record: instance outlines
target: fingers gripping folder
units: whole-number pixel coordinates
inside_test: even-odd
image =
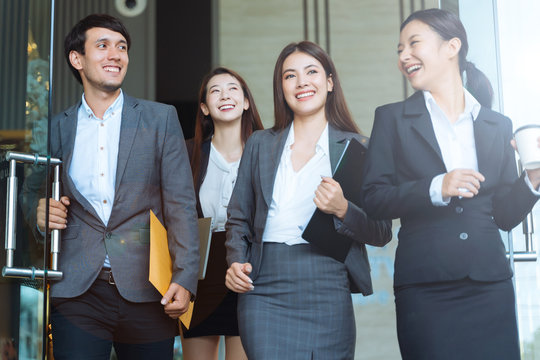
[[[52,198],[58,201],[60,200],[60,166],[62,162],[60,159],[18,152],[8,152],[5,158],[9,165],[9,172],[7,183],[6,220],[5,238],[6,264],[2,271],[2,276],[11,278],[36,279],[61,280],[63,275],[61,271],[58,271],[58,257],[60,250],[60,240],[61,242],[60,230],[53,230],[51,233],[51,260],[50,269],[24,268],[18,268],[13,266],[14,255],[16,248],[16,221],[17,199],[17,188],[16,163],[19,162],[53,167],[54,177],[52,185]]]

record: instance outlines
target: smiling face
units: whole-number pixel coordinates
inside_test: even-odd
[[[220,74],[212,77],[207,85],[206,98],[205,103],[201,103],[201,109],[205,116],[210,115],[214,122],[221,121],[225,122],[240,121],[244,110],[249,109],[249,103],[238,80],[230,74]]]
[[[331,76],[327,75],[321,63],[312,56],[302,52],[296,51],[287,57],[283,63],[282,72],[282,87],[285,100],[293,112],[295,116],[307,116],[320,114],[324,115],[327,94],[333,90],[333,84]]]
[[[78,70],[81,76],[85,93],[91,91],[92,89],[107,92],[116,92],[121,86],[126,74],[129,61],[127,43],[126,39],[120,33],[104,28],[92,28],[86,31],[85,54],[81,54],[76,51],[71,51],[69,58],[73,67]]]
[[[429,25],[417,20],[413,20],[404,27],[400,34],[400,40],[398,46],[398,68],[409,81],[412,87],[416,90],[425,90],[432,91],[433,87],[440,83],[449,73],[458,69],[458,55],[461,42],[456,38],[446,41],[441,38]]]

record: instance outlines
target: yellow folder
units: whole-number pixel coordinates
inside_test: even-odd
[[[164,295],[168,289],[172,278],[172,263],[168,247],[167,232],[165,228],[154,214],[152,210],[150,210],[150,255],[149,276],[149,280],[160,293]],[[188,330],[190,325],[193,312],[193,307],[194,303],[190,302],[188,310],[178,318]]]

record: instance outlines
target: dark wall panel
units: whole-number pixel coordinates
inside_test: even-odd
[[[176,106],[185,135],[189,139],[193,134],[193,124],[197,107],[197,95],[201,79],[211,68],[211,0],[189,1],[168,1],[157,1],[156,6],[157,22],[156,47],[156,100]]]

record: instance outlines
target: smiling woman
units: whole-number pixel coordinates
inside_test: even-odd
[[[209,261],[214,261],[208,267],[205,279],[198,282],[198,293],[190,330],[182,328],[182,345],[184,360],[214,360],[217,356],[220,336],[225,336],[226,358],[231,359],[247,359],[239,338],[237,318],[237,294],[227,290],[223,281],[226,267],[224,242],[225,238],[224,229],[227,218],[227,207],[236,179],[239,164],[246,141],[253,131],[263,129],[255,103],[247,84],[240,75],[231,70],[221,67],[215,69],[203,78],[199,93],[199,108],[197,113],[195,137],[187,142],[197,201],[198,217],[212,217],[213,221],[212,249]]]
[[[464,27],[456,15],[440,9],[429,9],[413,13],[402,23],[398,48],[398,67],[417,92],[404,101],[377,107],[371,142],[365,166],[364,202],[367,213],[375,219],[400,219],[401,225],[395,263],[394,288],[398,336],[402,358],[406,360],[461,359],[520,359],[512,275],[499,230],[508,231],[520,223],[539,198],[540,170],[528,171],[518,178],[515,160],[510,119],[491,110],[491,88],[484,75],[467,60],[468,42]],[[462,72],[468,76],[464,88]]]
[[[287,45],[279,55],[274,70],[274,97],[275,123],[274,128],[254,133],[247,143],[239,170],[237,182],[228,208],[227,237],[227,259],[229,266],[226,277],[226,287],[238,293],[238,324],[242,342],[249,359],[353,359],[356,336],[351,290],[368,296],[372,292],[365,244],[383,246],[391,239],[390,222],[369,220],[359,204],[346,200],[339,184],[330,177],[348,140],[355,139],[367,146],[367,138],[359,135],[345,102],[336,68],[327,53],[314,43],[304,41]],[[317,207],[334,219],[336,233],[352,238],[353,243],[344,262],[336,260],[302,238],[302,233]],[[334,237],[323,240],[332,243]]]

